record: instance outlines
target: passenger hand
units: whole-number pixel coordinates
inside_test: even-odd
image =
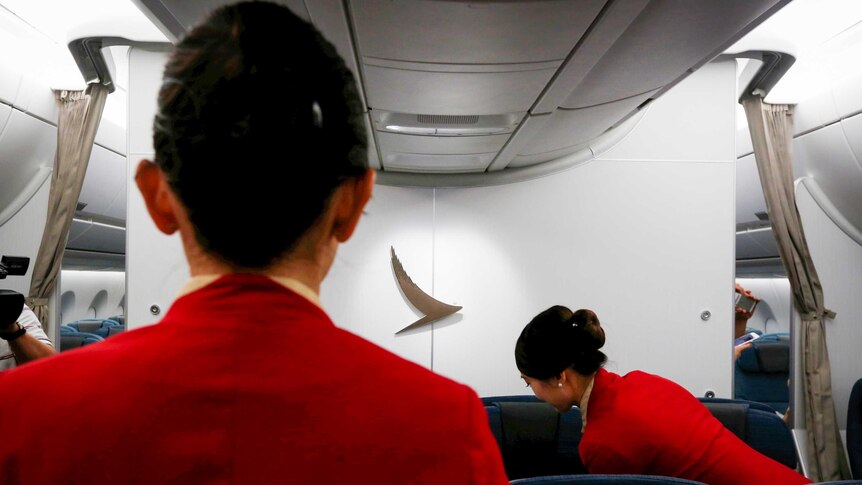
[[[735,318],[737,321],[741,320],[746,321],[752,317],[753,313],[749,311],[745,310],[738,306],[735,306]]]
[[[743,309],[736,305],[735,310],[735,318],[738,322],[739,320],[746,321],[753,316],[753,312]],[[761,299],[753,295],[751,291],[744,288],[738,283],[736,283],[735,288],[735,292],[744,295],[753,299],[759,302]]]
[[[747,342],[745,343],[735,347],[734,350],[734,361],[736,361],[740,356],[742,351],[747,348],[751,347],[752,343],[751,342]]]

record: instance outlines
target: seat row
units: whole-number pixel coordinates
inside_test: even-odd
[[[113,317],[109,319],[83,319],[60,325],[60,350],[63,351],[88,345],[94,343],[100,342],[109,337],[125,331],[125,327],[124,323],[120,323],[120,317]]]
[[[697,483],[673,478],[663,482],[664,477],[644,477],[629,475],[615,477],[613,482],[598,480],[593,477],[578,476],[587,473],[578,453],[582,424],[580,411],[575,408],[563,414],[532,396],[497,396],[482,398],[492,431],[500,448],[507,474],[514,483],[682,483]],[[701,402],[730,430],[757,451],[791,468],[797,468],[797,459],[793,439],[789,429],[772,408],[761,403],[717,398],[700,398]],[[542,482],[552,478],[559,481]]]

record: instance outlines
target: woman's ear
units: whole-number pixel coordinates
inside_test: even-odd
[[[334,199],[336,203],[333,233],[338,241],[342,243],[348,240],[353,233],[363,212],[364,208],[371,197],[376,177],[376,171],[368,168],[362,175],[354,177],[344,182],[339,188],[340,195]]]
[[[156,164],[148,160],[142,160],[138,165],[135,176],[135,181],[141,193],[148,211],[154,223],[161,232],[168,235],[173,234],[178,228],[177,219],[172,201],[173,194],[163,172]]]

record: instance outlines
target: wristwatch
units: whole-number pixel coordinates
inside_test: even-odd
[[[20,337],[26,333],[26,329],[18,323],[16,322],[17,327],[18,325],[18,330],[11,332],[0,332],[0,339],[11,342]]]

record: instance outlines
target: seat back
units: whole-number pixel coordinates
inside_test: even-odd
[[[82,332],[61,332],[60,341],[60,351],[64,351],[103,341],[103,338],[94,334]]]
[[[595,485],[645,485],[649,484],[654,485],[666,484],[689,485],[705,485],[700,482],[671,477],[648,475],[610,475],[594,474],[592,475],[577,475],[551,476],[517,479],[510,482],[511,485],[580,485],[584,484]]]
[[[507,474],[510,479],[541,476],[587,473],[578,454],[582,423],[579,410],[574,409],[562,415],[552,407],[535,399],[516,399],[506,400],[508,396],[499,401],[492,401],[493,397],[484,399],[490,427],[500,448]]]
[[[109,326],[100,330],[105,333],[102,337],[107,338],[117,334],[125,331],[125,326]]]
[[[124,326],[126,322],[126,318],[125,315],[115,315],[107,318],[114,321],[115,321],[119,324],[123,326]]]
[[[766,334],[752,342],[751,346],[742,351],[734,366],[734,395],[736,399],[760,402],[768,405],[780,413],[785,413],[789,403],[789,391],[788,387],[790,352],[789,334]]]
[[[862,379],[858,379],[855,383],[851,391],[848,408],[846,433],[848,454],[853,477],[857,479],[862,479]]]
[[[782,419],[771,408],[767,408],[763,404],[734,400],[701,398],[700,400],[713,414],[718,420],[747,444],[760,453],[791,468],[796,468],[797,462],[796,452],[792,435],[789,429]]]

